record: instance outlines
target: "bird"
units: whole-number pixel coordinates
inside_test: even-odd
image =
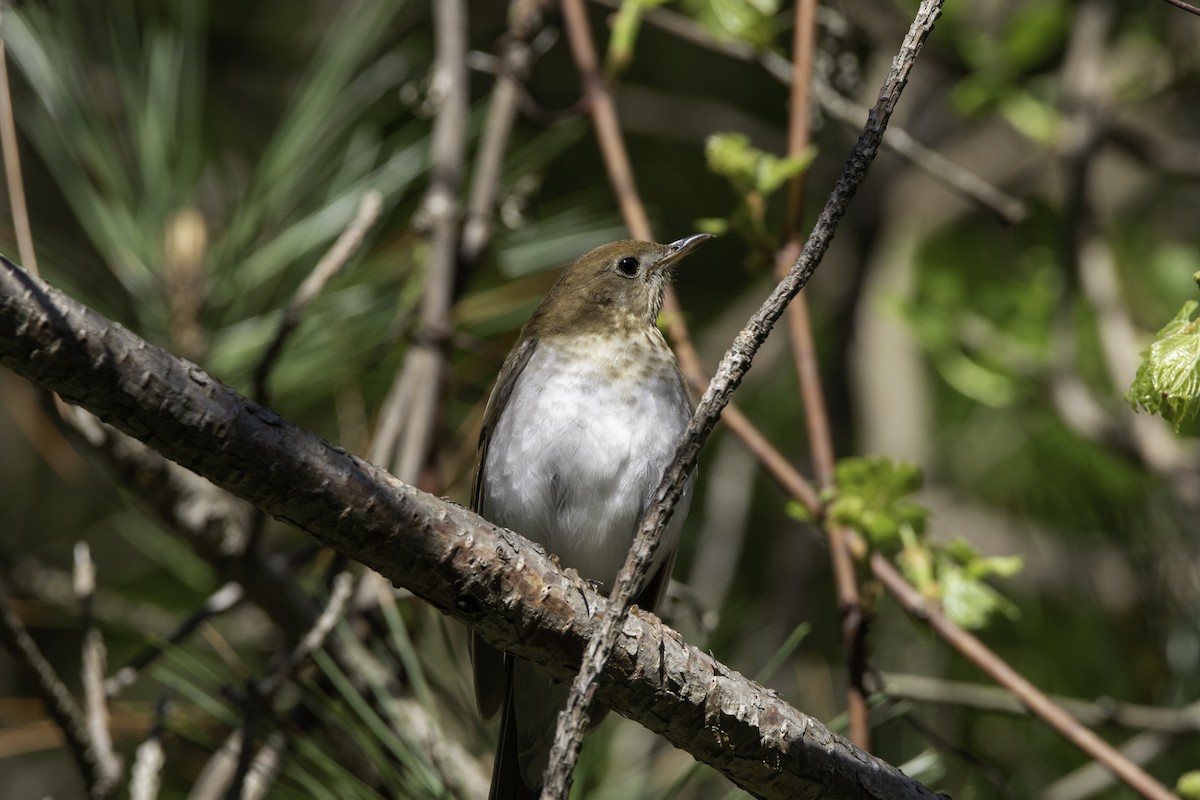
[[[699,233],[667,244],[633,240],[610,242],[585,253],[567,266],[529,318],[503,364],[484,412],[471,508],[495,524],[515,531],[542,546],[561,563],[607,592],[625,560],[640,517],[650,503],[692,415],[692,405],[679,364],[656,324],[677,263],[714,236]],[[477,706],[485,719],[501,714],[500,731],[489,800],[522,800],[539,796],[559,712],[565,706],[570,685],[554,681],[538,667],[490,646],[477,635],[471,635],[471,653]],[[664,535],[647,585],[635,601],[642,609],[653,610],[666,593],[680,532],[691,502],[694,473],[689,478]]]

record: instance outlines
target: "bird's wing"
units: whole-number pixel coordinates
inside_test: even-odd
[[[528,337],[508,355],[501,369],[495,386],[486,407],[478,445],[478,466],[474,479],[472,494],[472,510],[479,514],[482,509],[482,490],[484,485],[486,460],[491,437],[500,415],[505,408],[519,377],[530,360],[537,346],[537,339]]]
[[[536,339],[528,337],[510,353],[502,367],[486,408],[478,446],[478,465],[472,489],[472,510],[481,514],[486,464],[491,435],[520,375],[536,349]],[[471,637],[471,655],[476,699],[479,713],[488,720],[497,713],[508,692],[506,655],[473,633]]]

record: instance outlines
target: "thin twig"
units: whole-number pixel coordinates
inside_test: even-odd
[[[287,743],[287,735],[284,730],[276,729],[270,733],[250,765],[239,800],[257,800],[266,796],[273,785],[281,767],[283,752]]]
[[[114,752],[109,725],[107,698],[104,691],[104,677],[106,669],[106,650],[102,635],[95,625],[92,609],[96,584],[94,567],[87,542],[76,543],[74,551],[74,587],[81,614],[82,640],[82,683],[84,694],[84,709],[90,737],[104,779],[116,783],[120,778],[122,769],[120,761]]]
[[[277,752],[274,756],[270,739],[253,759],[254,726],[262,711],[267,708],[286,679],[322,645],[331,631],[343,618],[352,594],[354,579],[352,573],[344,570],[335,576],[329,601],[308,631],[267,677],[246,686],[245,711],[236,765],[232,779],[225,791],[226,800],[239,800],[265,791],[263,783],[273,772],[269,770],[255,774],[256,766],[264,758],[263,764],[277,762]],[[275,745],[283,746],[281,740]]]
[[[332,591],[328,603],[311,628],[275,670],[272,674],[258,683],[257,691],[263,698],[272,695],[302,662],[323,645],[325,639],[345,614],[354,584],[352,573],[347,571],[338,573],[334,578]]]
[[[937,604],[932,603],[906,581],[896,568],[882,555],[875,553],[869,558],[872,572],[909,614],[921,619],[943,638],[1019,699],[1022,703],[1073,744],[1104,765],[1129,786],[1147,798],[1155,800],[1169,800],[1175,796],[1147,773],[1094,733],[1073,718],[1014,669],[998,657],[972,634],[952,623]]]
[[[188,796],[189,800],[215,800],[223,796],[236,771],[239,754],[242,750],[243,731],[239,729],[231,732],[220,746],[202,767],[193,784]]]
[[[1169,4],[1193,14],[1200,16],[1200,8],[1192,5],[1182,0],[1166,0]]]
[[[1051,699],[1073,717],[1089,727],[1097,727],[1108,724],[1178,735],[1200,733],[1200,702],[1181,708],[1170,708],[1121,702],[1106,698],[1091,700],[1053,695]],[[882,673],[880,677],[882,692],[889,697],[927,703],[959,706],[1018,715],[1029,715],[1029,709],[1003,688],[974,683],[934,678],[914,674]]]
[[[176,646],[193,633],[204,622],[231,609],[243,599],[245,593],[240,584],[230,582],[225,584],[205,600],[201,607],[182,621],[162,642],[149,646],[134,656],[124,665],[105,680],[104,688],[107,698],[112,699],[135,682],[146,669],[158,661],[165,653],[168,647]]]
[[[504,38],[499,57],[501,68],[496,73],[496,78],[475,161],[460,249],[461,260],[467,265],[473,265],[491,240],[495,200],[499,186],[509,139],[518,108],[520,80],[528,73],[533,54],[529,43],[541,22],[542,0],[510,0],[508,14],[508,30]]]
[[[420,317],[420,328],[415,341],[410,345],[380,413],[381,420],[369,455],[373,462],[389,467],[399,479],[415,484],[428,461],[435,441],[445,365],[444,344],[451,332],[450,308],[453,298],[461,212],[459,195],[465,158],[468,97],[466,58],[467,16],[463,0],[433,0],[436,55],[430,86],[431,99],[438,110],[433,128],[431,177],[422,212],[430,228],[430,245]]]
[[[1076,769],[1062,776],[1043,788],[1036,800],[1082,800],[1103,792],[1120,779],[1100,761],[1091,760]],[[1132,763],[1143,765],[1154,761],[1179,740],[1176,735],[1155,731],[1145,731],[1129,738],[1118,746],[1118,751]],[[1193,704],[1193,708],[1200,710],[1200,705]]]
[[[162,743],[162,736],[171,695],[170,690],[165,690],[160,694],[155,713],[155,723],[145,741],[138,747],[131,770],[130,791],[130,800],[156,800],[160,789],[161,772],[166,759]]]
[[[3,155],[6,181],[19,253],[24,267],[35,275],[39,274],[26,202],[7,66],[7,59],[4,39],[0,36],[0,149]],[[0,12],[0,21],[7,10],[3,8]]]
[[[890,128],[884,140],[885,146],[962,196],[991,211],[1006,224],[1015,225],[1025,220],[1030,212],[1025,202],[1005,192],[979,175],[950,160],[937,151],[919,142],[903,127]],[[823,110],[832,117],[847,125],[859,125],[866,114],[865,108],[842,95],[822,77],[814,80],[814,92]],[[769,53],[762,56],[764,66],[774,74],[773,66],[783,69],[785,65],[778,56]]]
[[[615,644],[635,593],[648,574],[657,544],[695,464],[700,450],[758,350],[792,298],[805,285],[820,262],[851,199],[876,155],[887,123],[911,71],[914,61],[940,12],[941,0],[923,1],[880,92],[879,98],[804,248],[793,267],[743,329],[723,359],[683,437],[671,466],[665,473],[650,507],[644,515],[628,556],[615,581],[608,606],[589,645],[558,727],[542,797],[566,799],[570,786],[570,775],[579,752],[588,707],[594,697],[597,679]],[[590,37],[581,0],[564,0],[564,12],[574,48],[577,38]],[[583,76],[590,92],[600,79],[598,74]]]
[[[38,691],[46,704],[50,716],[59,727],[82,775],[91,800],[101,800],[111,795],[116,788],[116,781],[106,770],[97,754],[89,734],[85,718],[68,690],[28,633],[13,609],[6,588],[0,585],[0,638],[15,660],[26,667],[35,678]]]
[[[317,298],[328,282],[344,268],[378,218],[382,208],[382,196],[378,191],[368,190],[362,197],[356,214],[332,246],[325,254],[298,288],[285,309],[274,337],[254,371],[254,395],[258,403],[265,403],[267,396],[267,380],[287,341],[298,325],[309,305]]]
[[[832,570],[836,584],[848,678],[847,695],[851,740],[864,750],[870,750],[870,712],[865,685],[867,622],[860,598],[852,557],[846,545],[844,530],[839,525],[827,524]],[[816,345],[807,302],[807,292],[801,291],[787,308],[788,326],[798,376],[810,450],[819,486],[823,490],[833,488],[835,481],[835,460],[831,429],[825,403]],[[798,0],[795,11],[788,142],[788,156],[799,157],[808,149],[810,140],[809,115],[813,54],[816,44],[816,0]],[[785,242],[776,259],[778,277],[782,279],[801,251],[805,176],[802,172],[789,182]]]

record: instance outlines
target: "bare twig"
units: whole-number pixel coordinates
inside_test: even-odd
[[[327,636],[344,616],[353,589],[353,575],[349,572],[340,572],[334,579],[332,591],[328,603],[311,628],[269,677],[259,682],[257,689],[261,695],[266,696],[273,694],[301,663],[322,646]]]
[[[444,344],[450,333],[450,307],[453,296],[461,211],[459,197],[465,154],[468,93],[466,57],[467,21],[463,0],[437,0],[433,1],[436,56],[429,92],[438,111],[433,130],[431,180],[422,211],[430,227],[430,245],[418,335],[407,351],[380,414],[381,419],[371,450],[371,461],[387,466],[402,480],[416,483],[431,454],[437,428],[439,402],[445,369]]]
[[[91,800],[102,800],[112,794],[117,785],[116,776],[109,773],[97,753],[89,733],[86,720],[68,690],[28,633],[13,609],[6,589],[0,584],[0,638],[15,660],[26,667],[35,678],[38,691],[46,704],[49,714],[62,732],[84,780]]]
[[[495,200],[500,181],[507,146],[518,108],[520,79],[527,74],[532,57],[530,42],[540,23],[543,0],[510,0],[508,14],[508,30],[504,38],[499,58],[502,68],[498,70],[475,162],[460,250],[461,260],[468,265],[473,264],[484,250],[491,237]]]
[[[219,748],[207,761],[196,778],[188,796],[190,800],[216,800],[224,795],[226,788],[231,782],[237,769],[239,754],[243,748],[243,731],[240,729],[232,731]]]
[[[929,602],[918,590],[911,586],[888,560],[875,552],[869,559],[872,572],[901,604],[908,613],[924,621],[941,637],[965,655],[991,677],[1005,687],[1027,707],[1070,742],[1101,763],[1137,792],[1155,800],[1169,800],[1173,794],[1143,770],[1090,730],[1083,726],[1015,670],[997,656],[972,634],[952,623],[937,605]]]
[[[1028,208],[1025,202],[1003,191],[977,174],[957,164],[918,141],[904,127],[890,128],[884,140],[885,146],[962,196],[989,210],[1007,224],[1016,225],[1028,217]],[[832,117],[847,125],[859,125],[866,114],[866,109],[842,95],[823,79],[818,77],[814,82],[814,91],[822,109]],[[780,70],[785,66],[777,55],[768,53],[762,56],[764,64],[773,73],[772,65],[777,64]]]
[[[3,155],[6,181],[17,240],[19,254],[25,268],[35,275],[39,275],[25,195],[7,66],[6,48],[2,37],[0,37],[0,151]],[[9,13],[7,7],[0,12],[0,22],[4,13]]]
[[[1200,731],[1200,702],[1181,708],[1170,708],[1121,702],[1107,698],[1091,700],[1052,695],[1052,699],[1073,717],[1091,728],[1109,724],[1170,734],[1193,734]],[[881,673],[881,691],[889,697],[927,703],[959,706],[1018,715],[1029,715],[1029,709],[1010,693],[998,687],[910,674]]]
[[[168,647],[177,645],[192,634],[204,622],[231,609],[241,601],[245,593],[240,584],[230,582],[225,584],[203,602],[201,607],[181,622],[161,643],[150,646],[141,651],[104,681],[104,688],[107,698],[112,699],[135,682],[146,669],[155,663],[166,651]]]
[[[826,524],[832,568],[836,584],[848,678],[847,695],[851,741],[865,750],[870,750],[870,713],[865,685],[867,624],[859,593],[852,557],[846,545],[846,534],[839,525]],[[802,290],[790,303],[787,310],[788,326],[800,387],[810,450],[819,486],[823,490],[833,488],[835,481],[835,456],[806,294]],[[809,147],[809,112],[813,57],[816,41],[816,0],[799,0],[795,12],[788,143],[788,156],[800,157]],[[778,278],[783,279],[803,247],[802,229],[805,174],[800,174],[789,182],[785,243],[776,258]]]
[[[344,268],[378,218],[382,207],[382,196],[378,191],[370,190],[364,194],[354,217],[332,246],[325,254],[298,288],[285,309],[274,337],[254,371],[254,396],[258,402],[265,403],[267,396],[267,380],[287,341],[298,325],[309,305],[317,298],[328,282]]]
[[[130,800],[155,800],[158,795],[162,768],[165,762],[165,756],[160,735],[156,729],[138,748],[132,770],[130,789]]]
[[[334,627],[342,620],[352,594],[354,579],[352,573],[344,570],[335,576],[329,601],[312,626],[267,677],[248,685],[244,704],[245,718],[241,731],[240,746],[232,778],[224,793],[227,800],[236,800],[262,796],[273,778],[278,762],[278,751],[284,743],[283,738],[271,743],[280,732],[275,731],[253,759],[254,724],[262,711],[268,707],[285,680],[321,646]],[[213,757],[220,759],[224,757],[219,753]]]
[[[251,763],[248,770],[239,800],[258,800],[266,796],[273,785],[281,767],[282,757],[287,741],[286,732],[277,729],[271,732]]]
[[[1164,0],[1171,5],[1196,15],[1200,16],[1200,8],[1192,5],[1182,0]]]
[[[1111,787],[1119,778],[1100,761],[1091,760],[1046,786],[1038,796],[1038,800],[1082,800],[1100,793]],[[1161,731],[1145,731],[1128,739],[1119,746],[1118,751],[1132,763],[1143,765],[1155,760],[1177,742],[1179,736]],[[1188,707],[1200,712],[1200,704],[1194,704]]]
[[[137,749],[134,763],[131,769],[130,800],[156,800],[160,787],[162,768],[165,762],[165,755],[162,743],[163,729],[171,694],[169,690],[164,690],[161,694],[155,710],[155,723],[146,739]]]
[[[105,781],[111,781],[114,786],[121,776],[122,766],[114,751],[109,726],[107,699],[104,689],[104,677],[106,669],[106,650],[102,635],[95,625],[92,607],[96,584],[94,566],[87,543],[80,541],[75,546],[74,588],[81,612],[82,630],[82,682],[84,694],[84,709],[90,737]]]
[[[753,357],[793,297],[805,285],[820,262],[849,203],[877,153],[884,130],[918,54],[942,8],[940,0],[926,0],[921,5],[880,92],[879,98],[855,147],[796,263],[742,330],[722,360],[649,507],[643,518],[624,566],[616,577],[608,606],[590,643],[555,736],[543,798],[566,798],[570,785],[570,774],[578,755],[588,707],[595,693],[597,679],[615,644],[635,593],[646,578],[657,545],[701,449],[725,405],[751,365]],[[572,41],[589,36],[581,0],[564,0],[564,10]],[[590,87],[600,80],[598,75],[584,75]]]

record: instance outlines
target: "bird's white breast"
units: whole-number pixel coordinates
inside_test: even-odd
[[[622,337],[580,335],[541,340],[517,379],[492,433],[484,467],[481,510],[484,516],[540,543],[586,578],[610,584],[626,555],[638,519],[662,477],[690,417],[691,407],[671,354],[656,329]],[[691,481],[674,514],[661,553],[670,552],[690,503]]]

